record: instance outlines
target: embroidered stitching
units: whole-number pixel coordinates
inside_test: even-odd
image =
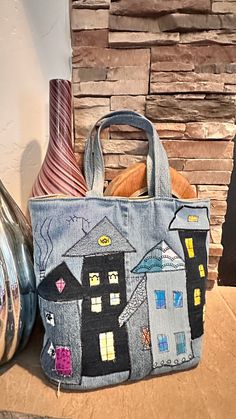
[[[156,272],[176,270],[181,270],[185,269],[185,264],[181,257],[171,249],[167,243],[163,240],[158,243],[146,253],[146,254],[138,264],[132,271],[134,273],[139,273]]]
[[[45,274],[45,273],[48,261],[53,251],[53,243],[49,233],[52,221],[52,218],[46,218],[40,227],[37,222],[34,231],[34,240],[36,247],[38,247],[39,254],[38,259],[35,260],[35,264],[38,266],[40,274],[40,281],[44,280]],[[39,234],[43,240],[40,244],[39,242],[36,238],[38,234],[36,230],[39,230]]]

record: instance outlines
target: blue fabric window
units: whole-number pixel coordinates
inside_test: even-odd
[[[161,334],[157,336],[158,340],[158,347],[160,352],[167,352],[169,350],[168,345],[168,343],[167,336],[163,334]]]
[[[186,353],[186,342],[185,333],[183,332],[177,332],[179,333],[175,333],[176,349],[177,355],[181,354]]]
[[[166,308],[166,295],[164,290],[155,290],[155,294],[156,308],[158,309],[162,309]]]
[[[179,308],[183,307],[183,292],[179,291],[173,291],[173,303],[175,308]]]

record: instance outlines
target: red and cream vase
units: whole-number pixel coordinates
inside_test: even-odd
[[[71,85],[70,81],[61,79],[50,80],[50,91],[49,110],[50,114],[49,141],[47,152],[42,166],[33,186],[32,192],[32,196],[36,196],[58,194],[81,197],[85,196],[87,189],[85,181],[81,171],[77,165],[76,159],[72,147],[72,102]]]

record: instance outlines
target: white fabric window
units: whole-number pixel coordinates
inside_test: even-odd
[[[110,293],[110,305],[119,305],[120,303],[120,293]]]
[[[94,312],[98,313],[102,311],[102,298],[100,297],[92,297],[91,300],[91,311]]]

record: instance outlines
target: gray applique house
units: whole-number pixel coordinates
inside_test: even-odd
[[[120,326],[127,322],[134,313],[147,298],[148,303],[149,321],[151,340],[151,348],[153,360],[153,368],[160,367],[166,365],[173,366],[190,360],[193,356],[191,345],[191,339],[190,328],[188,318],[188,311],[186,285],[185,263],[169,246],[165,241],[161,241],[149,251],[132,271],[134,273],[141,274],[145,274],[145,278],[138,285],[125,308],[119,318],[119,322]]]
[[[73,376],[81,377],[81,364],[75,361],[81,356],[81,347],[80,342],[74,341],[71,337],[76,336],[80,336],[81,311],[80,307],[83,296],[83,291],[81,285],[72,273],[65,262],[62,263],[49,272],[40,283],[38,287],[39,304],[42,318],[47,338],[47,342],[45,350],[42,355],[42,363],[45,368],[50,367],[54,374],[66,377]],[[66,334],[66,327],[69,327],[70,334]],[[73,343],[76,347],[76,351],[74,350]]]

